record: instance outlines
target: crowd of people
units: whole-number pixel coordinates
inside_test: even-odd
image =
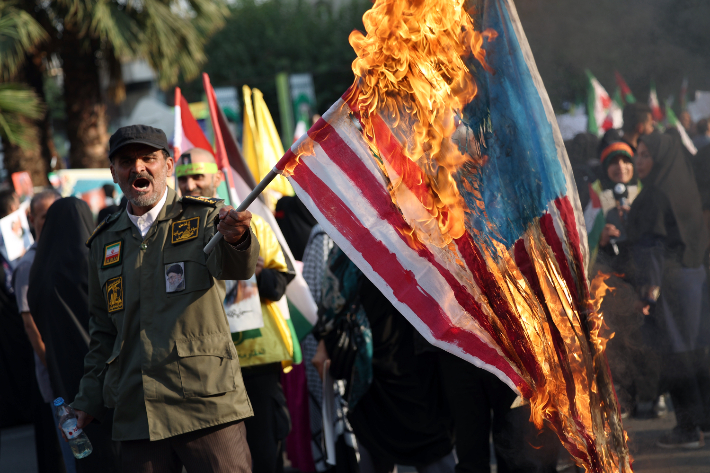
[[[664,415],[668,409],[668,393],[676,416],[677,426],[657,440],[657,445],[666,448],[701,448],[704,444],[704,435],[710,434],[710,316],[708,304],[708,265],[710,200],[707,169],[710,164],[710,137],[706,120],[701,120],[693,127],[686,112],[682,117],[699,151],[694,155],[685,145],[676,127],[662,132],[654,121],[650,107],[643,104],[629,104],[624,109],[624,129],[607,131],[601,139],[589,134],[578,135],[567,146],[584,211],[591,257],[589,274],[592,278],[600,272],[611,275],[608,284],[615,290],[605,298],[602,308],[606,320],[615,334],[608,346],[608,357],[624,416],[651,417]]]
[[[233,210],[216,197],[223,178],[210,152],[195,148],[171,159],[163,131],[137,124],[119,129],[111,138],[109,156],[112,173],[125,197],[121,205],[114,203],[113,186],[104,186],[108,204],[97,225],[86,202],[47,189],[33,195],[27,213],[36,242],[13,268],[3,257],[0,287],[3,322],[0,345],[3,374],[2,395],[19,407],[4,414],[3,425],[33,422],[39,472],[235,472],[277,473],[285,470],[285,457],[300,471],[386,473],[406,464],[426,473],[489,472],[492,451],[499,473],[553,473],[566,456],[554,432],[530,423],[530,407],[495,376],[429,344],[342,252],[296,197],[282,197],[274,212],[277,229],[259,215]],[[588,231],[590,278],[605,272],[613,289],[601,307],[614,335],[607,352],[623,416],[664,416],[672,402],[678,425],[657,441],[661,447],[700,448],[710,430],[710,321],[707,272],[710,237],[710,142],[707,119],[692,126],[697,155],[689,153],[675,129],[661,133],[647,105],[626,105],[623,130],[610,130],[601,138],[583,133],[567,145]],[[319,321],[313,329],[295,340],[278,304],[296,272],[274,232],[281,232],[318,306]],[[86,458],[76,461],[57,427],[50,402],[59,396],[71,403],[95,450]],[[10,190],[0,192],[0,217],[19,209],[19,198]],[[208,256],[202,250],[218,229],[225,237]],[[232,312],[253,298],[255,305],[234,318]],[[174,172],[181,197],[166,183]]]

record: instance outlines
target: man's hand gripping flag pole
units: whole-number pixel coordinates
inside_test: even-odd
[[[248,208],[273,180],[276,176],[280,175],[288,162],[294,155],[290,153],[286,153],[276,165],[257,185],[250,193],[239,205],[236,209],[237,212],[243,212]],[[203,249],[206,254],[210,254],[215,247],[223,237],[222,233],[217,232]]]

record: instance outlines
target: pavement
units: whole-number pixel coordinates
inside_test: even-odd
[[[710,438],[705,447],[697,450],[665,450],[654,445],[662,433],[672,428],[675,424],[675,418],[672,412],[662,418],[645,420],[625,419],[624,425],[629,435],[629,447],[634,460],[633,469],[635,473],[710,473]],[[1,430],[0,435],[0,473],[38,473],[34,446],[34,430],[30,424]],[[403,473],[415,472],[412,468],[400,467],[398,472]],[[573,473],[575,468],[560,469],[560,473]],[[491,473],[497,472],[494,464]]]

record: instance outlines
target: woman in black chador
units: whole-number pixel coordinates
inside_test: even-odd
[[[54,396],[63,397],[68,404],[75,398],[84,369],[84,358],[89,350],[88,265],[89,251],[85,244],[94,229],[94,219],[87,204],[78,198],[70,197],[57,200],[48,211],[30,275],[28,298],[30,309],[46,346],[46,359]],[[93,454],[76,462],[78,473],[97,471],[108,472],[117,471],[120,465],[118,443],[111,440],[112,413],[99,423],[93,422],[84,429],[93,446]]]
[[[708,346],[707,329],[710,316],[707,309],[707,280],[705,262],[709,239],[703,218],[700,197],[689,161],[678,135],[654,133],[641,138],[637,151],[636,170],[644,187],[634,202],[628,217],[628,230],[635,270],[635,285],[641,298],[647,306],[646,312],[657,328],[657,339],[654,345],[664,361],[662,376],[671,395],[677,418],[677,428],[660,438],[658,445],[662,447],[700,448],[704,443],[701,431],[710,431],[708,379],[708,366],[703,356],[703,348]]]

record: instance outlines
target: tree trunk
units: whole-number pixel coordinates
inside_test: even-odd
[[[41,148],[39,145],[39,127],[37,123],[23,117],[20,120],[27,129],[31,140],[32,146],[24,149],[10,143],[4,136],[2,141],[4,156],[4,166],[8,173],[8,179],[15,172],[27,171],[30,175],[34,186],[48,184],[46,173],[45,163],[42,159]]]
[[[104,168],[109,166],[107,145],[108,141],[106,107],[102,98],[97,57],[98,45],[97,40],[80,40],[71,32],[66,32],[62,40],[61,53],[64,76],[64,94],[66,105],[66,129],[70,145],[69,162],[71,168]]]
[[[32,137],[31,142],[33,146],[27,149],[23,149],[4,140],[3,139],[4,157],[4,165],[9,174],[16,172],[25,171],[29,172],[34,186],[45,186],[49,184],[47,175],[51,170],[51,161],[57,154],[54,144],[49,111],[39,120],[22,119],[23,123],[28,129]],[[14,80],[25,84],[31,87],[43,102],[45,102],[42,71],[32,57],[28,57],[21,71]],[[57,159],[57,167],[61,167],[61,160]]]

